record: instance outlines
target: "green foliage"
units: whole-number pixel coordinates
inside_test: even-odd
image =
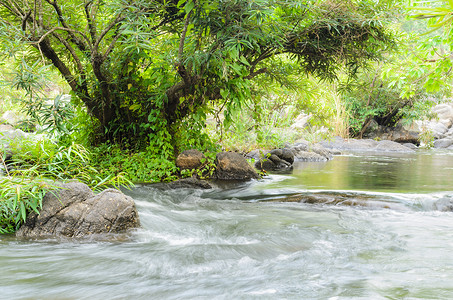
[[[1,154],[2,169],[6,171],[6,176],[0,176],[0,234],[14,232],[25,220],[27,215],[32,211],[39,212],[44,194],[53,190],[58,182],[63,182],[69,180],[77,180],[87,184],[97,192],[111,186],[118,188],[132,184],[122,173],[110,174],[99,173],[92,165],[92,154],[81,145],[73,144],[69,146],[58,146],[47,140],[30,139],[32,140],[11,141],[11,149],[15,154],[6,165],[5,160],[5,153]]]
[[[99,191],[110,186],[118,187],[131,184],[121,173],[101,176],[97,170],[92,166],[92,153],[81,145],[75,144],[68,146],[58,146],[47,140],[32,139],[27,140],[16,141],[11,143],[11,149],[15,154],[11,159],[9,166],[11,168],[10,175],[18,177],[39,178],[45,178],[59,181],[72,180],[78,180],[88,185],[95,190]]]
[[[394,1],[311,1],[236,0],[232,1],[134,1],[94,2],[72,1],[63,5],[55,1],[46,1],[36,6],[30,1],[13,1],[0,3],[0,42],[4,54],[11,56],[23,53],[28,66],[44,68],[46,64],[52,64],[66,80],[79,102],[95,120],[85,126],[93,128],[91,142],[96,143],[108,141],[136,151],[143,151],[150,146],[152,151],[162,151],[161,155],[169,159],[170,152],[176,153],[182,148],[194,144],[193,133],[185,134],[184,127],[187,118],[198,119],[191,126],[192,131],[203,125],[207,108],[219,106],[224,107],[225,126],[231,125],[233,114],[244,107],[251,96],[251,91],[256,85],[260,86],[262,75],[270,76],[280,83],[284,82],[280,61],[290,58],[296,73],[313,75],[326,79],[335,79],[337,72],[343,68],[353,75],[370,60],[379,59],[382,51],[392,44],[392,36],[385,26],[385,16]],[[14,7],[31,7],[31,13],[25,16]],[[21,80],[30,83],[25,75]]]
[[[119,146],[106,144],[102,144],[92,150],[94,159],[92,162],[93,167],[99,170],[99,174],[102,176],[124,174],[129,181],[139,183],[152,182],[169,181],[177,179],[177,168],[173,160],[169,160],[164,157],[156,156],[155,152],[151,148],[149,151],[135,152],[128,150],[121,149]]]
[[[449,96],[451,92],[451,84],[453,63],[451,57],[453,37],[452,30],[452,20],[451,13],[453,9],[451,1],[411,1],[411,5],[406,9],[410,19],[406,24],[411,23],[417,30],[408,34],[401,34],[398,40],[400,47],[400,51],[393,64],[383,70],[383,74],[391,87],[396,86],[400,91],[400,97],[404,99],[409,99],[415,96],[422,90],[429,93],[434,93],[443,96]]]
[[[20,226],[25,221],[27,214],[33,211],[37,213],[42,206],[42,200],[46,192],[50,191],[54,188],[51,182],[41,179],[12,176],[7,176],[5,177],[0,177],[0,234],[14,233]]]

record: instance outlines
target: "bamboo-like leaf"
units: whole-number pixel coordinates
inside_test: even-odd
[[[25,206],[23,202],[20,202],[20,213],[19,215],[23,222],[25,222],[26,218],[26,211]]]

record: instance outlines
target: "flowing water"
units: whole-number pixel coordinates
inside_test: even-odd
[[[0,235],[0,299],[453,299],[453,213],[448,211],[453,200],[453,152],[420,152],[412,155],[360,155],[338,156],[328,163],[298,163],[292,174],[271,176],[262,180],[204,191],[185,189],[171,191],[159,189],[154,186],[139,186],[128,192],[136,201],[143,227],[127,235],[95,240],[43,240],[27,241]]]

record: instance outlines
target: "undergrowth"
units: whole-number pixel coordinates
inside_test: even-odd
[[[9,158],[5,150],[1,155],[1,168],[5,176],[0,176],[0,234],[14,233],[26,219],[27,215],[33,211],[38,213],[42,205],[42,201],[46,192],[50,192],[63,182],[71,180],[77,180],[86,184],[96,191],[102,190],[108,187],[128,186],[132,184],[122,172],[107,175],[99,173],[91,164],[92,153],[80,145],[74,144],[67,146],[58,146],[47,140],[30,139],[21,141],[20,143],[12,141],[10,147],[16,155]]]

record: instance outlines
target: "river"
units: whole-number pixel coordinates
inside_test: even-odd
[[[53,239],[26,241],[10,236],[0,236],[0,299],[453,299],[453,213],[445,211],[453,200],[453,152],[420,151],[415,154],[362,154],[339,156],[326,163],[297,163],[292,174],[274,174],[262,180],[204,191],[187,189],[175,190],[162,190],[152,186],[140,186],[125,192],[135,199],[143,227],[125,236],[110,237],[100,240],[60,240]]]

